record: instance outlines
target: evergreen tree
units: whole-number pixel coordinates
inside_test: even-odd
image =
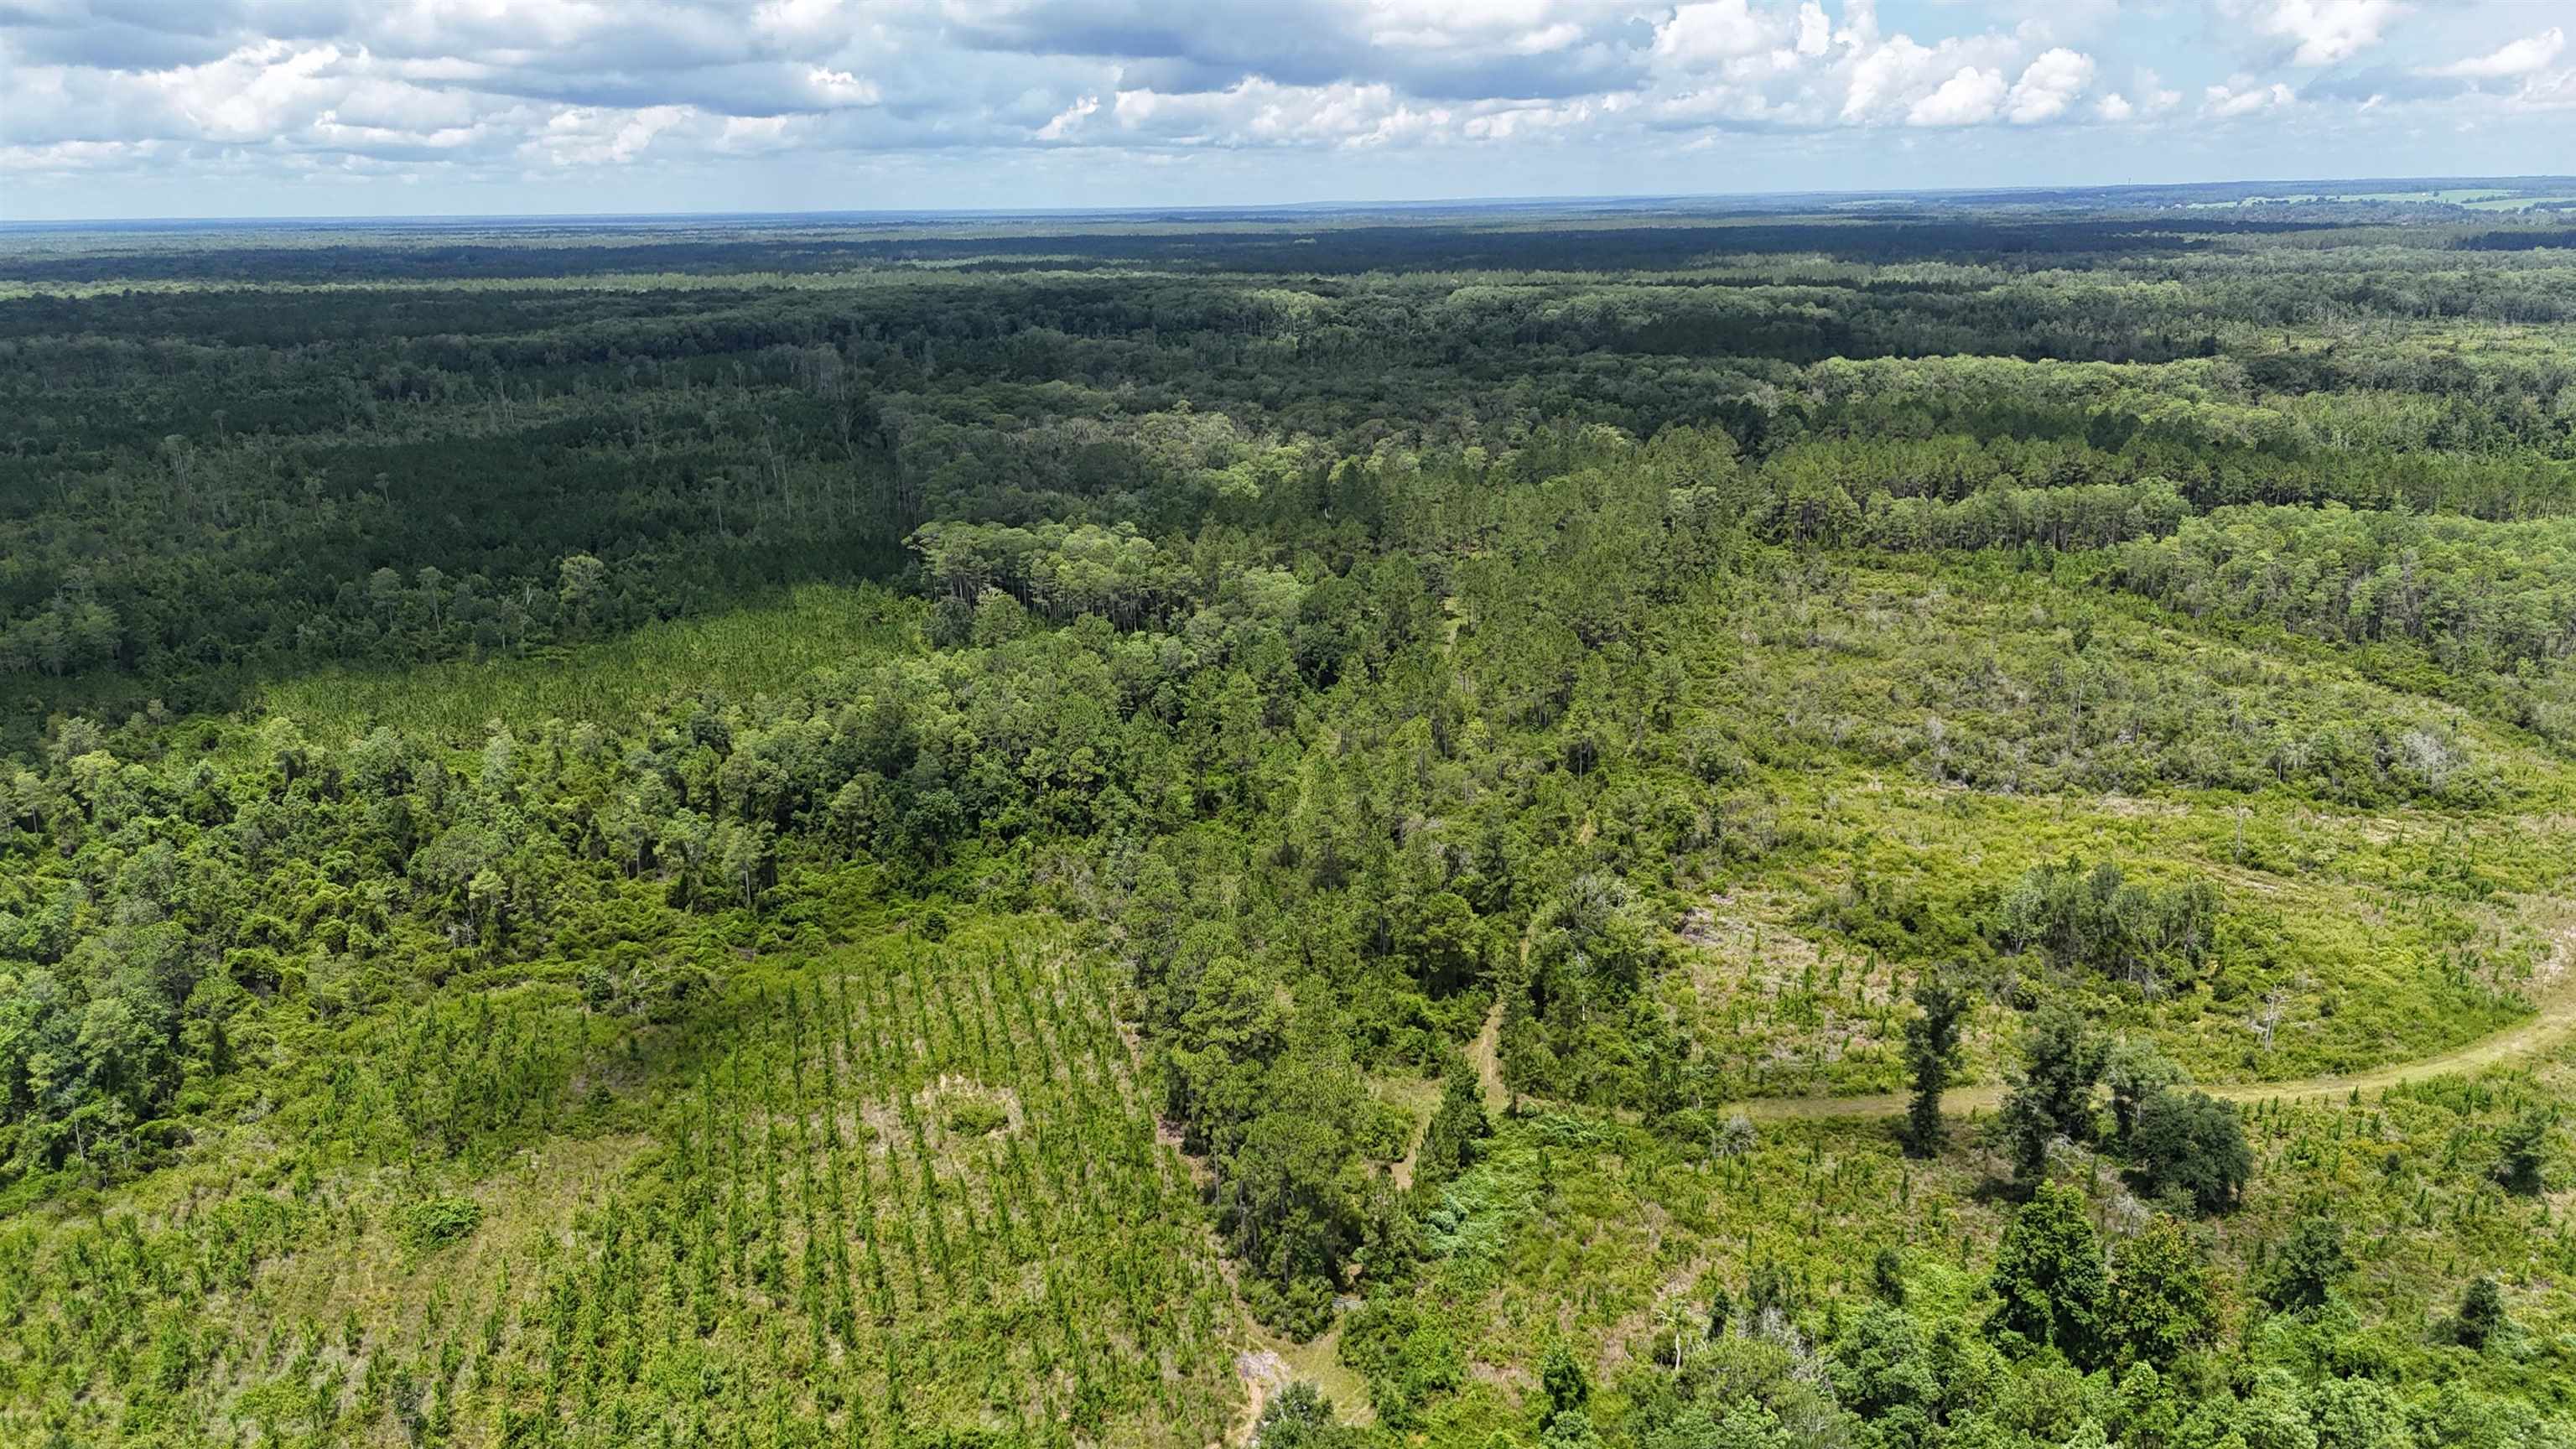
[[[2022,1039],[2023,1060],[1998,1118],[2011,1153],[2017,1182],[2035,1183],[2044,1169],[2049,1143],[2059,1138],[2089,1144],[2094,1134],[2094,1095],[2107,1059],[2106,1044],[2067,1006],[2054,1002],[2042,1009]]]
[[[1919,982],[1913,994],[1917,1012],[1905,1023],[1905,1056],[1914,1087],[1903,1133],[1909,1154],[1923,1158],[1937,1153],[1946,1136],[1941,1117],[1941,1098],[1956,1059],[1969,1005],[1968,998],[1951,983],[1935,976]]]
[[[2490,1276],[2481,1275],[2472,1282],[2464,1294],[2460,1309],[2452,1325],[2456,1342],[2472,1349],[2483,1350],[2503,1332],[2508,1321],[2499,1284]]]
[[[2322,1306],[2331,1290],[2350,1269],[2351,1263],[2342,1241],[2342,1227],[2334,1219],[2320,1215],[2303,1217],[2273,1255],[2258,1281],[2258,1292],[2266,1303],[2285,1312],[2301,1312]]]
[[[2138,1108],[2128,1142],[2141,1187],[2151,1195],[2171,1190],[2185,1194],[2199,1212],[2219,1212],[2235,1204],[2251,1171],[2253,1159],[2235,1106],[2199,1092],[2158,1091]]]
[[[2536,1106],[2518,1115],[2499,1135],[2499,1158],[2492,1172],[2496,1181],[2510,1192],[2522,1195],[2536,1195],[2544,1189],[2549,1146],[2554,1129],[2554,1113]]]
[[[1450,1180],[1472,1163],[1477,1144],[1490,1134],[1491,1126],[1484,1107],[1481,1084],[1473,1067],[1454,1053],[1444,1073],[1442,1097],[1425,1131],[1416,1161],[1414,1179],[1417,1190],[1430,1190]]]

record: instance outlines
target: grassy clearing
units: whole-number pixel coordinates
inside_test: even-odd
[[[454,743],[479,741],[493,718],[521,725],[555,718],[629,730],[658,702],[704,689],[737,697],[789,689],[820,668],[859,662],[912,647],[916,607],[880,587],[800,585],[778,602],[650,625],[623,637],[522,658],[448,662],[387,671],[329,670],[270,685],[261,698],[267,711],[295,719],[307,732],[329,740],[360,734],[379,723],[431,733]]]
[[[1695,696],[1719,719],[1777,722],[1741,733],[1742,783],[1725,803],[1727,831],[1763,843],[1746,863],[1714,872],[1679,919],[1678,965],[1661,984],[1669,1007],[1741,1096],[1879,1093],[1901,1086],[1899,1035],[1911,981],[1926,968],[1965,964],[1991,991],[1968,1034],[1969,1080],[1995,1081],[2022,1006],[2041,996],[2071,996],[2106,1025],[2150,1035],[2205,1082],[2348,1073],[2456,1048],[2526,1018],[2566,929],[2560,902],[2576,887],[2576,832],[2567,764],[2516,733],[2360,679],[2316,648],[2216,641],[2156,611],[2027,579],[1940,579],[1901,570],[1854,570],[1786,607],[1764,597],[1714,608],[1682,642]],[[2002,902],[2034,868],[2075,858],[2161,888],[2206,883],[2220,902],[2219,948],[2199,972],[2128,980],[2010,952],[1995,926]],[[2440,740],[2441,787],[2388,775],[2369,759],[2404,739]]]

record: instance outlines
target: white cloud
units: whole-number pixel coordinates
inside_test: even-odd
[[[2090,56],[2062,47],[2044,52],[2030,63],[2004,100],[2005,117],[2014,124],[2029,125],[2053,119],[2064,114],[2092,80],[2096,65]]]
[[[808,67],[805,74],[807,96],[824,106],[873,106],[881,101],[881,92],[875,82],[845,70],[836,70],[817,65]]]
[[[1831,41],[1831,27],[1820,4],[1813,0],[1802,0],[1796,19],[1795,54],[1807,57],[1821,56],[1826,53]]]
[[[2523,109],[2543,109],[2576,108],[2576,67],[2532,77],[2513,98],[2514,106]]]
[[[1991,119],[2005,92],[2000,70],[2015,61],[2020,47],[2012,38],[1991,33],[1945,39],[1928,48],[1902,33],[1879,39],[1871,11],[1857,3],[1846,10],[1847,24],[1835,37],[1844,52],[1836,71],[1843,80],[1843,98],[1837,114],[1843,123],[1865,125],[1900,120],[1917,125],[1969,123],[1925,118],[1969,114],[1981,98],[1987,102],[1982,119]],[[1938,103],[1926,104],[1944,90],[1949,93]]]
[[[1754,11],[1745,0],[1704,0],[1680,6],[1656,35],[1657,55],[1687,62],[1701,62],[1757,54],[1792,42],[1788,17]],[[1804,14],[1796,21],[1801,37],[1814,33],[1815,53],[1822,53],[1824,27],[1821,11],[1811,4],[1807,8],[1814,13],[1812,28]]]
[[[2141,121],[2165,115],[2181,105],[2184,98],[2180,91],[2166,86],[2156,70],[2141,66],[2132,69],[2130,85],[2121,90],[2107,94],[2097,101],[2094,111],[2100,119],[2111,122]]]
[[[2546,69],[2566,47],[2562,28],[2554,26],[2545,31],[2512,41],[2485,55],[2463,59],[2446,65],[2429,68],[2423,73],[2435,76],[2468,79],[2499,79],[2525,76]]]
[[[1907,112],[1908,125],[1932,127],[1974,125],[1991,120],[2006,96],[2006,85],[1999,70],[1962,66],[1943,85],[1914,103]]]
[[[1037,139],[1044,141],[1061,141],[1074,137],[1084,122],[1099,111],[1100,101],[1097,95],[1084,95],[1054,116],[1034,133]]]
[[[524,143],[520,150],[527,159],[558,167],[630,163],[642,155],[660,135],[687,120],[691,114],[686,107],[658,106],[624,112],[590,108],[565,108],[554,113],[538,134]]]
[[[1454,115],[1447,107],[1415,107],[1384,85],[1285,86],[1255,78],[1222,92],[1168,93],[1150,90],[1118,91],[1105,118],[1112,131],[1086,130],[1085,139],[1104,140],[1119,138],[1190,147],[1312,145],[1366,147],[1445,134]]]
[[[2296,95],[2286,84],[2276,83],[2266,86],[2251,84],[2222,83],[2208,86],[2204,93],[2203,113],[2215,118],[2228,119],[2251,115],[2296,104]]]
[[[2337,64],[2379,44],[2386,27],[2406,11],[2400,0],[2224,0],[2223,11],[2258,37],[2292,45],[2289,62],[2306,68]]]

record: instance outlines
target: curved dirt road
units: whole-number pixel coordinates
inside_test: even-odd
[[[2313,1076],[2280,1080],[2196,1084],[2198,1089],[2218,1098],[2241,1102],[2346,1098],[2356,1091],[2376,1092],[2412,1079],[2475,1070],[2545,1050],[2576,1030],[2576,982],[2563,975],[2557,989],[2543,999],[2532,1018],[2445,1052],[2349,1074]],[[1755,1121],[1895,1117],[1906,1113],[1908,1093],[1868,1095],[1749,1099],[1727,1105]],[[2005,1089],[1995,1084],[1952,1089],[1944,1095],[1943,1110],[1949,1116],[1998,1108]]]

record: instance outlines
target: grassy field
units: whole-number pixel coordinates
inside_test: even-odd
[[[859,662],[912,648],[917,606],[879,587],[816,585],[799,586],[777,602],[654,624],[612,640],[523,658],[449,662],[388,671],[328,670],[267,686],[261,701],[269,713],[285,715],[319,738],[344,739],[381,723],[425,731],[457,743],[480,741],[490,720],[521,724],[561,718],[625,730],[658,702],[706,689],[738,697],[790,688],[821,668]]]
[[[1789,605],[1758,595],[1713,602],[1678,628],[1675,645],[1717,730],[1738,734],[1739,785],[1723,802],[1727,830],[1760,843],[1745,864],[1678,881],[1677,968],[1660,983],[1667,1006],[1740,1097],[1893,1091],[1903,1079],[1899,1034],[1912,981],[1941,963],[1974,965],[1999,995],[1968,1033],[1969,1080],[1994,1082],[2011,1053],[2012,995],[2069,995],[2108,1026],[2149,1036],[2206,1082],[2352,1072],[2457,1047],[2529,1016],[2540,974],[2564,954],[2576,876],[2576,771],[2525,735],[2360,678],[2347,662],[2299,640],[2224,639],[2150,606],[2090,596],[2046,580],[1854,568]],[[2073,859],[2164,889],[2205,884],[2216,896],[2221,941],[2208,972],[2134,981],[1997,951],[2000,903],[2036,868]],[[2373,775],[2385,741],[2441,739],[2453,772],[2436,794]]]

